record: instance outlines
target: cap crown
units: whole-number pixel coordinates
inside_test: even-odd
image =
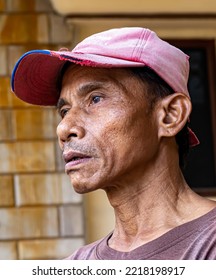
[[[87,54],[95,55],[100,57],[100,61],[97,61],[94,66],[102,65],[103,66],[106,64],[111,67],[133,67],[146,65],[153,69],[156,73],[172,87],[174,91],[181,92],[189,95],[187,85],[189,74],[189,57],[182,51],[159,38],[156,33],[148,29],[137,27],[131,27],[127,28],[113,29],[95,34],[85,39],[72,50],[72,53]]]

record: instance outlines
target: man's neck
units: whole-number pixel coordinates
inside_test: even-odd
[[[154,173],[152,177],[146,177],[137,179],[129,185],[119,185],[107,190],[108,198],[115,211],[116,223],[113,234],[109,242],[109,246],[120,251],[130,251],[148,242],[157,238],[173,228],[190,221],[206,213],[216,206],[200,197],[189,188],[182,175],[179,169],[174,170],[176,166],[170,166],[170,168],[164,168]]]

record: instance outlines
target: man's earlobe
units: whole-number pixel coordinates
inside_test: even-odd
[[[176,135],[185,125],[188,120],[189,117],[192,109],[192,105],[190,100],[185,94],[179,93],[175,93],[166,97],[161,100],[160,101],[158,105],[158,113],[159,127],[158,131],[159,135],[159,138],[164,137],[172,137]]]

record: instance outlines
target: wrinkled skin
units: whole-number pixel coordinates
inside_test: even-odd
[[[122,180],[126,179],[130,181],[132,177],[144,172],[148,167],[157,152],[158,139],[157,138],[157,127],[154,117],[154,113],[150,112],[149,105],[145,97],[144,87],[135,77],[131,77],[130,73],[123,69],[94,69],[86,67],[73,66],[69,68],[64,76],[60,98],[63,99],[65,104],[59,110],[63,118],[58,127],[57,132],[59,137],[60,147],[66,152],[73,150],[84,153],[91,157],[89,161],[73,166],[66,170],[70,177],[73,186],[77,192],[82,193],[94,190],[100,188],[107,188]]]

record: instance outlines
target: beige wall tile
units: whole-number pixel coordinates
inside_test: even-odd
[[[61,235],[64,236],[78,235],[82,235],[84,234],[83,217],[83,210],[82,205],[74,205],[72,206],[64,206],[60,207],[60,216],[59,214],[60,220],[60,227]]]
[[[14,200],[13,183],[13,177],[11,176],[6,176],[2,175],[4,176],[0,176],[0,207],[5,206],[10,206],[14,205]]]
[[[82,238],[68,238],[66,239],[55,239],[37,240],[25,241],[21,241],[18,243],[18,247],[20,258],[21,259],[48,259],[52,260],[55,259],[63,259],[69,256],[70,255],[77,249],[84,245],[84,239]]]
[[[39,11],[44,11],[48,12],[53,10],[52,9],[51,1],[37,0],[36,1],[36,10]]]
[[[7,107],[11,107],[11,99],[12,97],[10,91],[10,78],[8,77],[0,77],[0,109],[1,107],[5,108]]]
[[[0,141],[3,140],[11,140],[12,138],[12,125],[11,118],[12,114],[11,110],[0,110]]]
[[[25,1],[21,0],[7,0],[7,11],[20,11],[24,12],[25,11],[35,11],[36,0]]]
[[[62,152],[59,146],[58,141],[56,141],[55,146],[56,159],[57,169],[59,171],[64,171],[65,169],[65,163],[62,156]]]
[[[0,173],[15,172],[21,172],[44,171],[52,171],[55,169],[54,148],[54,144],[50,141],[48,142],[36,141],[34,142],[27,142],[5,143],[0,143],[0,155],[1,159],[0,164]]]
[[[56,158],[57,170],[60,171],[64,171],[65,169],[65,163],[62,156],[62,152],[59,146],[58,140],[57,138],[55,145]],[[58,113],[56,116],[56,128],[59,123],[60,123],[61,119],[59,115]]]
[[[58,234],[58,222],[57,209],[54,207],[38,207],[32,208],[34,207],[28,208],[4,208],[0,209],[1,224],[0,229],[0,238],[3,240],[23,238],[28,238],[49,237],[56,237]]]
[[[60,179],[61,180],[61,184],[63,193],[62,192],[62,197],[65,203],[79,203],[81,202],[83,197],[82,195],[75,192],[72,185],[71,184],[69,176],[66,174],[62,174],[60,178],[58,178],[58,180]]]
[[[20,206],[29,205],[34,205],[43,204],[47,205],[51,204],[74,203],[80,203],[82,200],[82,196],[74,191],[70,183],[70,181],[66,174],[42,174],[16,175],[15,178],[16,205]]]
[[[37,37],[37,42],[42,43],[48,43],[49,41],[49,34],[48,23],[49,25],[48,16],[46,15],[39,15],[41,16],[37,16],[37,28],[38,32]]]
[[[55,44],[61,43],[62,44],[67,44],[72,42],[72,34],[73,34],[72,30],[70,30],[68,25],[66,23],[64,18],[60,16],[52,14],[49,18],[50,20],[51,41],[51,42]]]
[[[7,72],[7,58],[6,47],[2,46],[0,46],[0,75],[5,75],[9,74]]]
[[[9,45],[8,48],[8,61],[9,71],[11,74],[13,70],[16,63],[21,56],[22,55],[23,55],[25,51],[25,47],[22,45]]]
[[[11,14],[5,15],[0,16],[0,43],[7,44],[19,44],[31,42],[37,42],[48,43],[49,39],[48,28],[48,20],[46,15],[42,14],[38,15],[34,14]]]
[[[0,260],[16,260],[18,256],[17,257],[16,242],[0,242]]]
[[[5,4],[6,0],[0,0],[0,10],[1,12],[5,10],[6,2]]]
[[[33,109],[26,109],[14,110],[13,113],[14,120],[15,138],[19,140],[20,139],[45,139],[56,138],[56,111],[53,109],[31,108]]]
[[[1,107],[3,108],[22,107],[35,107],[22,101],[16,97],[14,93],[12,93],[11,88],[10,82],[10,78],[8,77],[0,77],[0,109]],[[13,69],[10,69],[10,74],[12,70]],[[15,64],[15,62],[14,61],[13,68]],[[1,53],[0,55],[1,57]]]
[[[18,12],[18,11],[22,12],[43,11],[51,11],[52,7],[51,6],[50,1],[38,0],[17,0],[7,0],[7,11],[14,12]]]

